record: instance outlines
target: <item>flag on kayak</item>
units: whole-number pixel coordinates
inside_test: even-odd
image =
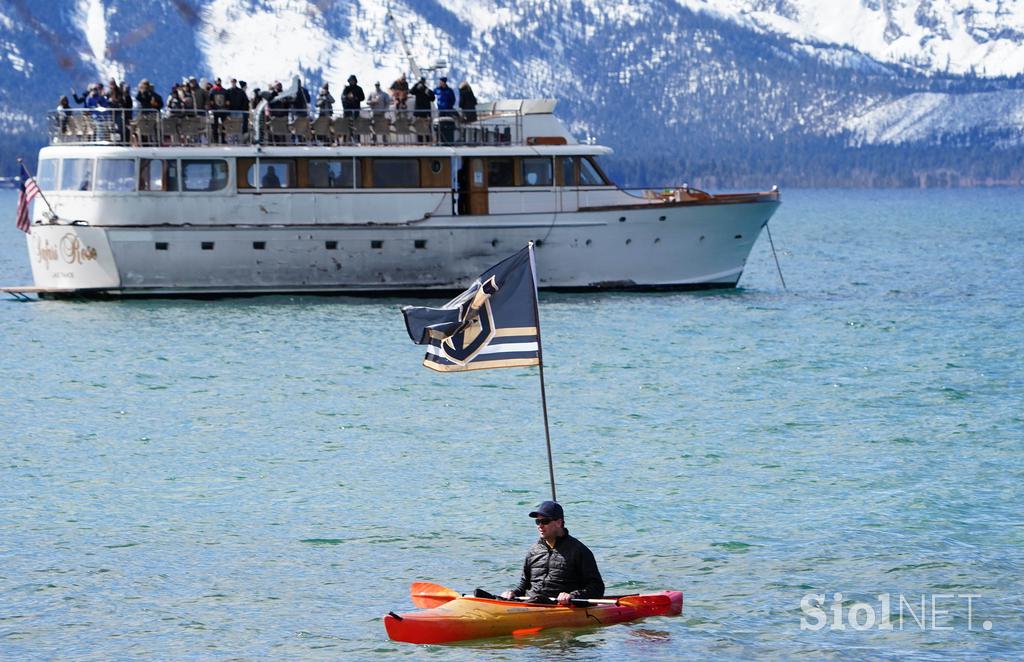
[[[468,289],[440,308],[405,306],[402,310],[410,338],[417,344],[429,345],[423,363],[426,367],[443,372],[451,372],[495,368],[539,365],[541,360],[537,312],[537,288],[532,242],[527,247],[483,273]]]
[[[40,192],[39,188],[34,179],[28,173],[22,163],[20,176],[19,197],[18,196],[16,223],[18,229],[28,234],[31,234],[31,223],[29,211],[29,206],[31,202]]]

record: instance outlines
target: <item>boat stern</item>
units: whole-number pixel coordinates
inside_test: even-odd
[[[32,226],[32,231],[26,238],[34,283],[40,294],[44,295],[48,292],[60,293],[116,289],[120,287],[120,277],[105,230],[79,225],[46,225],[38,224]]]

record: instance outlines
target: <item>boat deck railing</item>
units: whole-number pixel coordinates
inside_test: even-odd
[[[522,114],[519,109],[504,109],[498,102],[479,106],[475,116],[436,111],[392,110],[378,112],[366,109],[320,114],[316,112],[259,109],[251,111],[169,111],[92,108],[59,109],[48,114],[48,133],[51,145],[114,145],[159,147],[176,146],[245,145],[399,146],[474,145],[498,146],[524,144]]]

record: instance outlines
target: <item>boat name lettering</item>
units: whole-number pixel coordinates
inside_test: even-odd
[[[58,254],[57,249],[46,240],[36,237],[35,242],[36,261],[44,264],[48,271],[50,262],[58,260]]]
[[[81,264],[86,261],[96,260],[97,254],[97,250],[93,247],[83,245],[77,236],[72,233],[67,233],[62,238],[60,242],[60,251],[64,261],[70,264]]]

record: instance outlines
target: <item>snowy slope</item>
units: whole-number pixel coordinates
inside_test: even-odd
[[[1024,90],[1005,90],[994,92],[954,95],[938,93],[916,93],[882,104],[846,121],[842,128],[851,131],[856,142],[864,144],[927,142],[947,134],[963,134],[983,128],[991,133],[1024,127]]]
[[[1024,71],[1024,3],[1019,0],[676,0],[682,5],[701,11],[709,11],[767,32],[783,34],[801,42],[848,47],[882,61],[907,65],[928,72],[975,73],[990,76],[1014,76]]]

